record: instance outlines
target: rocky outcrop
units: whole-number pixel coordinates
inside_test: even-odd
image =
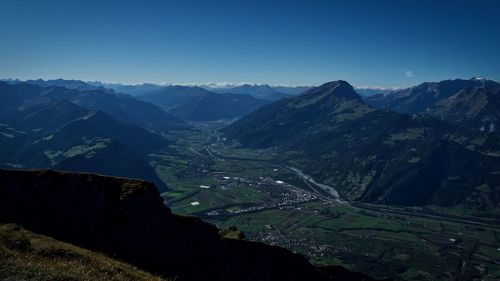
[[[35,232],[96,251],[130,263],[150,272],[166,277],[178,277],[178,280],[369,280],[362,276],[350,273],[341,268],[324,270],[312,266],[301,256],[284,249],[255,242],[222,238],[218,233],[217,228],[197,218],[175,215],[165,206],[156,188],[150,183],[139,180],[100,176],[91,174],[66,173],[47,170],[24,171],[14,170],[0,170],[0,223],[15,223]],[[343,278],[334,278],[338,272]]]

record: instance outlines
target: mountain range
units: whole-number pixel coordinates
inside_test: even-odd
[[[255,97],[245,94],[214,93],[203,88],[195,86],[165,86],[155,91],[138,95],[137,98],[157,105],[166,111],[176,115],[186,120],[195,121],[213,121],[223,119],[231,119],[240,117],[269,102],[268,101],[255,98]]]
[[[98,83],[90,84],[76,80],[40,80],[0,82],[0,224],[12,222],[16,225],[0,225],[0,255],[16,258],[48,259],[35,241],[43,240],[57,248],[69,249],[74,257],[83,255],[99,269],[104,261],[124,268],[113,275],[126,274],[180,280],[371,280],[338,266],[329,267],[313,266],[303,257],[284,249],[244,240],[241,234],[223,237],[232,230],[218,232],[217,228],[196,218],[173,215],[158,194],[171,190],[166,182],[181,173],[188,178],[211,173],[208,161],[230,165],[227,160],[236,161],[240,156],[217,159],[219,148],[244,155],[265,154],[270,160],[259,159],[259,163],[276,165],[295,171],[301,170],[340,194],[337,202],[353,208],[375,204],[402,206],[437,206],[465,210],[472,215],[497,218],[500,204],[500,137],[497,133],[500,85],[494,81],[474,78],[469,80],[449,80],[425,83],[411,88],[360,95],[360,91],[345,81],[333,81],[298,93],[291,91],[273,101],[265,99],[280,93],[268,85],[242,85],[233,88],[234,93],[216,92],[203,87],[146,85],[132,96]],[[207,133],[191,122],[222,120],[233,122],[219,132],[214,132],[227,123],[218,123]],[[86,172],[82,174],[45,170],[25,171],[1,170],[6,169],[36,169],[49,168],[61,171]],[[195,190],[179,196],[180,201],[200,192],[196,181]],[[186,136],[196,138],[193,142],[175,140]],[[47,263],[66,261],[51,256]],[[65,258],[67,250],[57,250]],[[161,157],[162,162],[160,167],[155,161]],[[13,276],[22,279],[30,276]]]
[[[224,93],[243,94],[252,96],[256,98],[269,101],[273,101],[288,97],[290,94],[285,93],[281,92],[274,88],[266,84],[258,85],[244,84],[237,86],[232,87],[214,88],[209,88],[209,90],[220,93]],[[294,88],[286,88],[282,87],[279,89],[284,90],[293,91]],[[300,91],[303,89],[299,88],[297,89]]]
[[[393,90],[389,88],[385,88],[369,87],[355,87],[355,90],[360,96],[365,97],[369,97],[375,95],[381,94],[383,95],[391,93]]]
[[[79,80],[57,79],[51,79],[47,80],[39,79],[22,81],[17,79],[15,80],[5,80],[5,82],[12,84],[25,83],[37,85],[43,87],[49,87],[54,86],[63,87],[68,89],[83,90],[94,90],[99,88],[104,89],[103,87],[92,85],[86,82]]]
[[[153,91],[160,89],[163,86],[158,84],[148,83],[136,84],[132,85],[116,83],[105,83],[98,81],[92,82],[85,82],[88,84],[97,87],[102,87],[113,90],[116,92],[127,94],[134,96]]]
[[[495,136],[458,128],[430,117],[404,114],[385,109],[376,109],[364,103],[351,85],[344,81],[334,81],[312,89],[294,97],[277,101],[262,107],[223,129],[226,136],[243,146],[262,149],[273,148],[277,150],[278,158],[307,172],[323,182],[336,188],[344,199],[375,203],[401,205],[432,205],[453,206],[464,203],[473,209],[479,205],[498,206],[500,197],[500,178],[496,175],[500,169],[500,161],[496,154],[500,149],[500,140]],[[487,194],[478,194],[477,189],[486,185]]]
[[[492,132],[496,131],[496,125],[500,117],[498,106],[500,103],[500,84],[491,80],[476,78],[468,80],[459,79],[436,82],[428,82],[409,88],[371,96],[365,99],[366,103],[377,108],[387,108],[398,112],[410,114],[424,114],[458,126],[472,128]]]
[[[271,101],[277,100],[290,95],[298,94],[311,88],[310,86],[276,86],[264,84],[225,84],[211,83],[191,85],[162,85],[151,83],[147,83],[130,85],[117,83],[103,83],[98,81],[92,82],[85,82],[79,81],[90,86],[112,89],[117,92],[128,94],[135,96],[159,90],[164,87],[172,86],[201,87],[209,91],[216,93],[221,93],[244,94],[252,96],[256,98]]]
[[[289,95],[276,92],[267,85],[245,85],[234,88],[237,93],[231,93],[226,90],[232,90],[226,87],[224,91],[217,92],[196,86],[184,86],[178,85],[164,86],[148,83],[136,85],[127,85],[114,83],[88,82],[77,80],[65,80],[61,79],[49,80],[38,79],[25,81],[13,80],[3,80],[10,84],[24,83],[53,88],[54,95],[63,95],[65,99],[69,99],[74,103],[93,109],[105,111],[119,121],[134,124],[158,133],[164,133],[171,129],[182,129],[186,127],[182,119],[190,121],[209,121],[238,118],[271,101],[266,98],[275,99],[283,98]],[[159,106],[154,108],[153,104]]]
[[[165,112],[159,108],[149,103],[143,102],[129,95],[114,92],[114,90],[101,87],[95,87],[79,80],[66,80],[58,79],[56,80],[29,80],[25,82],[18,81],[14,82],[10,81],[11,85],[27,84],[40,86],[39,92],[46,88],[44,95],[61,98],[91,110],[99,110],[107,113],[120,122],[136,125],[150,131],[155,131],[159,133],[166,132],[171,129],[185,127],[185,123],[171,114]],[[0,82],[5,84],[6,82]]]
[[[124,115],[112,110],[121,106],[126,107],[127,103],[120,104],[120,100],[112,94],[104,92],[87,94],[58,87],[44,88],[36,85],[23,83],[11,85],[0,81],[0,148],[1,165],[5,167],[54,167],[61,170],[84,171],[120,176],[143,178],[154,182],[162,190],[166,190],[166,186],[155,174],[146,157],[152,151],[167,147],[169,143],[166,139],[133,124],[119,122],[111,116],[125,116],[133,111],[133,105],[130,111],[123,111]],[[98,95],[107,95],[111,95],[108,107],[90,102]],[[168,117],[160,108],[156,110]],[[170,119],[166,119],[164,124],[169,124]],[[105,110],[96,110],[97,107]]]

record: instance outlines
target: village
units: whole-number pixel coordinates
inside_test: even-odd
[[[269,209],[280,209],[297,206],[299,204],[318,200],[317,196],[305,190],[296,187],[281,180],[277,180],[270,177],[259,177],[258,179],[254,179],[241,177],[232,177],[223,175],[225,176],[221,176],[217,186],[213,187],[214,189],[225,190],[230,190],[238,186],[248,186],[270,199],[272,200],[267,200],[261,204],[253,204],[250,206],[241,207],[223,208],[208,211],[203,215],[208,217],[237,215]],[[208,187],[203,185],[199,188],[206,188]],[[191,203],[199,204],[201,203],[196,201]]]

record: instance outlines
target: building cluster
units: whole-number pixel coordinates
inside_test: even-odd
[[[266,197],[265,202],[251,202],[254,206],[247,206],[236,209],[234,207],[215,210],[211,210],[205,214],[210,217],[217,216],[242,214],[245,213],[277,208],[281,209],[288,206],[294,206],[303,203],[318,200],[317,196],[307,191],[298,188],[283,181],[273,179],[269,177],[260,177],[257,179],[252,179],[241,177],[237,177],[221,176],[217,186],[220,190],[230,190],[238,186],[247,186],[252,188]]]

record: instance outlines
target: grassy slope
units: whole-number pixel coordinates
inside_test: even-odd
[[[76,281],[133,280],[165,280],[158,277],[153,276],[130,265],[110,258],[101,254],[90,251],[40,235],[36,234],[12,224],[0,225],[0,280],[72,280]]]

